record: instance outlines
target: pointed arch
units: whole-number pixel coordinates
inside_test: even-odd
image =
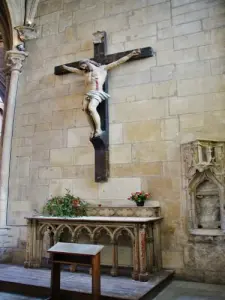
[[[55,235],[55,227],[49,223],[46,223],[41,226],[40,227],[38,230],[38,236],[39,240],[40,238],[44,233],[46,230],[46,229],[51,228],[52,231]]]
[[[93,235],[93,234],[90,228],[85,225],[78,225],[80,226],[76,227],[73,233],[73,237],[76,239],[78,239],[80,234],[81,234],[81,231],[84,230],[86,231],[90,238],[91,240]]]
[[[69,231],[71,235],[72,238],[73,232],[71,228],[71,227],[66,224],[62,224],[58,227],[57,228],[55,232],[55,235],[56,239],[59,239],[61,235],[65,228],[66,230],[66,227]]]
[[[196,200],[197,190],[200,185],[206,181],[209,181],[213,183],[218,189],[219,199],[220,203],[220,207],[221,225],[220,225],[222,230],[225,230],[225,217],[224,213],[225,201],[225,188],[223,184],[217,179],[210,169],[207,170],[201,173],[197,172],[189,183],[188,190],[189,193],[188,198],[189,213],[190,213],[189,217],[190,219],[191,229],[197,229],[198,227],[197,209],[196,204]]]
[[[122,231],[126,231],[130,237],[132,241],[133,242],[135,238],[133,232],[129,229],[125,227],[120,227],[116,229],[113,234],[113,241],[117,241],[120,234],[121,236],[122,232]]]
[[[113,235],[109,228],[108,228],[105,226],[100,226],[96,227],[93,231],[93,240],[97,239],[97,235],[103,231],[105,231],[109,237],[111,242],[113,241]]]
[[[4,0],[1,1],[0,10],[0,30],[6,51],[12,49],[13,45],[13,32],[12,21],[10,11],[8,5],[8,1]]]

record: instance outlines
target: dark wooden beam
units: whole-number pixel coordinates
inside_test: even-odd
[[[105,57],[101,59],[95,58],[91,58],[91,60],[94,60],[102,64],[108,64],[123,57],[131,52],[131,50],[123,52],[121,52],[115,53],[117,54],[112,54],[104,56]],[[145,58],[152,57],[154,56],[154,52],[151,46],[139,49],[141,50],[140,56],[139,54],[137,57],[133,57],[126,63],[128,63],[135,60],[139,60]],[[58,65],[60,66],[56,66],[54,72],[55,75],[61,75],[69,73],[70,72],[62,68],[62,65]],[[75,62],[74,62],[66,64],[67,66],[72,67],[78,68],[79,66],[79,61]]]

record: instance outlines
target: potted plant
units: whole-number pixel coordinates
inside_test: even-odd
[[[83,201],[78,197],[75,197],[75,196],[71,194],[69,190],[66,190],[66,194],[63,196],[57,196],[50,198],[44,206],[43,210],[43,214],[52,216],[57,217],[64,217],[83,216],[87,215],[86,212],[87,203]]]
[[[150,194],[148,193],[146,193],[142,191],[143,192],[138,192],[132,193],[130,197],[127,199],[135,202],[137,206],[144,206],[145,201],[149,199],[150,198]]]

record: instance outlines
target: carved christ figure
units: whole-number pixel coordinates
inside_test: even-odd
[[[63,65],[63,68],[70,72],[85,76],[84,77],[85,85],[85,95],[83,101],[83,111],[86,113],[88,121],[91,127],[91,133],[90,138],[98,136],[102,134],[101,125],[101,120],[97,110],[98,105],[103,101],[110,98],[110,95],[103,91],[103,86],[105,82],[107,75],[107,71],[112,69],[127,61],[132,57],[140,54],[140,50],[135,50],[118,60],[107,65],[102,65],[94,61],[88,59],[79,61],[79,69]]]

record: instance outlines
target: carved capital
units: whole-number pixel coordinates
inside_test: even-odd
[[[102,43],[103,41],[105,36],[105,32],[103,31],[98,31],[94,33],[93,34],[94,38],[93,39],[93,43],[95,44]]]
[[[28,55],[28,52],[19,51],[9,50],[11,51],[7,51],[6,54],[7,66],[9,66],[12,72],[13,71],[15,70],[20,72],[22,68],[22,63]]]
[[[17,32],[19,40],[23,42],[27,40],[29,40],[34,39],[38,37],[38,32],[37,28],[35,24],[28,26],[18,26],[14,28]]]

